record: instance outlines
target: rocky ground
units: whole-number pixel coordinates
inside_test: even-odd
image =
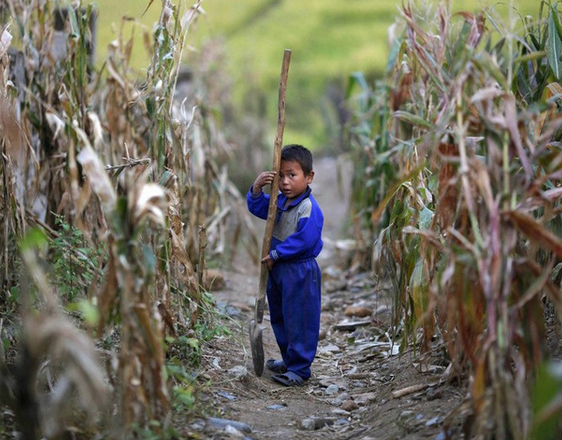
[[[384,288],[379,288],[368,275],[351,277],[345,286],[326,279],[322,321],[322,338],[310,381],[302,388],[286,388],[273,382],[267,369],[261,378],[254,374],[246,326],[251,316],[251,308],[239,298],[233,300],[231,292],[251,294],[257,279],[236,273],[227,273],[227,289],[216,294],[219,301],[233,316],[234,337],[215,340],[205,351],[206,372],[202,375],[213,384],[208,398],[218,417],[196,422],[192,428],[206,438],[289,439],[445,439],[446,430],[455,438],[462,438],[456,415],[448,416],[462,401],[466,391],[446,381],[446,363],[438,349],[421,359],[415,359],[411,347],[399,354],[400,339],[394,339],[389,332],[389,306]],[[263,336],[266,359],[279,357],[271,330],[268,326]]]
[[[323,290],[321,339],[311,379],[301,388],[287,388],[272,381],[267,369],[261,378],[254,374],[247,328],[253,312],[253,302],[258,284],[256,269],[246,266],[235,271],[223,271],[224,286],[214,293],[219,304],[230,316],[229,326],[233,332],[233,337],[217,339],[205,350],[203,376],[212,385],[205,397],[217,417],[197,420],[191,426],[194,437],[220,439],[240,438],[253,439],[428,439],[463,438],[460,422],[460,406],[466,393],[465,389],[448,381],[447,362],[438,346],[421,358],[415,356],[413,347],[407,346],[400,350],[401,334],[393,334],[390,324],[392,305],[389,286],[370,273],[359,273],[342,269],[341,261],[345,256],[341,230],[347,207],[348,188],[339,184],[338,176],[350,176],[350,170],[332,159],[317,161],[313,189],[326,215],[325,248],[320,263],[323,270]],[[280,357],[266,315],[264,337],[266,359]]]

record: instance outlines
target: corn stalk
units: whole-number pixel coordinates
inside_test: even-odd
[[[238,232],[246,218],[231,203],[244,201],[214,160],[228,146],[212,111],[207,111],[204,96],[190,97],[180,104],[175,99],[175,89],[187,32],[197,15],[201,1],[185,10],[169,1],[162,2],[162,12],[153,37],[152,56],[148,74],[141,85],[129,62],[133,43],[122,35],[109,47],[104,70],[99,73],[92,64],[86,44],[92,37],[89,21],[96,11],[79,3],[69,7],[65,31],[55,32],[52,20],[55,2],[11,0],[7,3],[18,49],[8,58],[9,35],[2,27],[0,100],[2,132],[1,203],[1,233],[4,238],[1,309],[5,318],[12,290],[19,288],[17,240],[36,224],[52,238],[58,235],[55,217],[80,228],[91,244],[107,243],[103,278],[95,279],[84,301],[98,306],[99,318],[91,333],[105,341],[117,333],[117,339],[107,356],[118,359],[116,372],[107,358],[109,375],[118,377],[114,390],[120,416],[119,427],[127,431],[133,427],[156,426],[163,430],[170,416],[170,391],[173,380],[165,372],[165,335],[186,333],[200,323],[204,308],[201,281],[207,252],[223,252],[228,227],[233,223]],[[63,56],[52,53],[54,40],[62,41]]]
[[[360,135],[353,133],[353,139],[370,154],[369,170],[372,176],[382,176],[377,194],[377,180],[357,202],[374,242],[373,263],[375,270],[391,269],[396,281],[395,318],[411,341],[424,350],[430,349],[431,338],[438,334],[447,349],[455,376],[469,372],[468,402],[458,409],[471,420],[464,435],[482,438],[524,439],[529,434],[531,425],[529,386],[543,355],[541,346],[545,336],[543,297],[553,303],[559,314],[562,310],[560,291],[553,282],[552,271],[562,249],[556,226],[559,222],[559,131],[562,121],[556,105],[559,99],[558,58],[549,55],[560,37],[559,13],[544,2],[540,11],[547,11],[549,20],[525,21],[522,35],[516,34],[514,20],[506,27],[489,11],[452,14],[450,2],[436,10],[415,7],[410,3],[403,7],[389,63],[387,85],[373,92],[363,85],[360,103],[367,97],[370,107],[358,112]],[[497,28],[499,38],[489,31]]]

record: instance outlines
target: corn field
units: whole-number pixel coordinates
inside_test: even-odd
[[[58,438],[72,426],[82,426],[81,434],[87,438],[90,432],[105,432],[114,438],[138,434],[147,429],[164,439],[171,427],[171,405],[192,406],[194,399],[190,364],[196,361],[204,340],[200,329],[213,329],[213,300],[205,292],[207,259],[223,256],[241,243],[251,246],[257,240],[248,229],[245,203],[216,157],[231,154],[213,110],[212,90],[205,89],[204,54],[194,69],[198,91],[181,101],[174,96],[189,29],[199,15],[201,1],[186,9],[164,0],[160,17],[152,33],[145,32],[145,46],[152,59],[143,78],[128,66],[133,42],[121,32],[98,69],[93,59],[95,7],[79,3],[59,9],[56,2],[8,0],[0,8],[0,128],[1,165],[0,232],[2,236],[0,314],[0,405],[11,409],[13,428],[27,439]]]
[[[242,198],[221,160],[234,155],[218,116],[222,79],[213,76],[212,53],[203,51],[194,66],[190,94],[180,98],[177,89],[190,31],[201,12],[201,0],[188,7],[162,0],[160,20],[143,38],[151,62],[141,76],[129,66],[134,41],[121,31],[102,62],[94,62],[96,8],[79,2],[61,9],[57,3],[43,0],[6,0],[0,7],[0,235],[0,405],[8,415],[4,433],[16,432],[26,439],[103,436],[172,438],[174,408],[196,411],[192,367],[197,363],[206,339],[218,332],[206,268],[210,259],[226,261],[236,252],[258,248]],[[448,381],[467,384],[467,396],[447,420],[463,419],[464,439],[558,439],[562,381],[556,367],[562,351],[560,340],[562,245],[561,233],[562,125],[562,17],[555,2],[541,0],[536,18],[513,15],[504,23],[491,8],[475,13],[451,13],[451,1],[436,6],[405,3],[393,28],[386,76],[371,85],[360,73],[349,78],[348,101],[355,114],[346,134],[354,165],[352,213],[356,238],[364,245],[353,260],[393,285],[393,329],[420,354],[441,349],[450,363]],[[147,8],[159,7],[147,0]]]
[[[451,13],[451,2],[435,7],[405,4],[395,26],[386,80],[371,86],[361,74],[352,76],[348,92],[356,114],[348,134],[356,164],[354,210],[360,240],[373,243],[365,258],[379,276],[394,279],[394,328],[408,336],[420,353],[431,349],[436,337],[451,361],[450,380],[468,380],[466,402],[454,411],[465,419],[465,438],[493,439],[554,438],[561,408],[559,386],[547,380],[548,363],[560,357],[559,322],[562,304],[559,270],[562,254],[560,206],[561,73],[560,46],[562,39],[561,16],[556,4],[542,0],[537,20],[513,14],[506,24],[495,16],[492,7],[479,13]],[[556,342],[548,348],[545,337],[550,329],[556,332]],[[555,329],[545,326],[548,313],[555,315]]]

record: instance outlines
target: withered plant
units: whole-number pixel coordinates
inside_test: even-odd
[[[535,419],[531,413],[530,392],[539,365],[551,354],[545,350],[545,303],[552,306],[558,321],[562,308],[562,300],[554,269],[562,256],[562,240],[560,236],[560,138],[561,134],[559,45],[561,41],[560,15],[555,6],[542,1],[538,20],[520,19],[514,12],[507,26],[495,16],[492,9],[475,13],[451,13],[451,1],[436,8],[409,3],[402,8],[391,49],[386,82],[372,89],[360,75],[353,78],[356,114],[350,136],[363,165],[357,170],[355,198],[356,216],[372,245],[371,259],[374,271],[391,277],[395,286],[395,324],[404,337],[403,348],[411,342],[419,353],[430,349],[435,336],[443,343],[450,362],[450,379],[466,380],[468,391],[466,402],[453,414],[465,417],[465,438],[527,439]]]
[[[166,371],[167,352],[183,334],[193,336],[198,325],[204,324],[208,298],[201,284],[208,254],[221,254],[228,246],[235,247],[248,221],[246,211],[238,208],[244,201],[216,159],[230,152],[215,114],[207,108],[203,91],[178,97],[176,91],[188,30],[198,16],[201,2],[174,4],[168,0],[161,2],[162,12],[152,35],[145,34],[150,62],[144,75],[132,70],[129,63],[134,41],[121,34],[110,47],[99,71],[93,61],[95,8],[77,1],[59,13],[57,1],[7,0],[7,22],[2,24],[0,46],[0,126],[1,130],[0,231],[2,235],[0,317],[0,331],[10,325],[15,327],[20,315],[28,316],[14,349],[22,356],[34,347],[35,334],[54,312],[65,314],[56,302],[22,300],[31,296],[35,288],[21,289],[24,273],[30,273],[39,291],[47,288],[29,262],[22,259],[17,243],[34,227],[40,228],[54,246],[64,232],[61,223],[78,229],[93,249],[103,249],[99,264],[104,273],[93,278],[83,297],[75,299],[97,310],[95,323],[85,319],[82,323],[98,343],[115,398],[107,413],[120,415],[112,426],[118,436],[129,430],[148,427],[164,436],[169,426],[172,400],[171,390],[181,387]],[[18,381],[0,379],[0,390],[10,390],[15,400],[1,402],[18,407]],[[39,380],[35,364],[25,372],[32,387]],[[45,424],[39,421],[29,439],[45,435]],[[49,362],[49,352],[35,350],[35,358]],[[60,332],[73,332],[69,321],[60,320]],[[62,30],[53,26],[56,13],[64,18]],[[41,255],[46,266],[57,252]],[[20,293],[21,305],[14,306],[15,291]],[[2,371],[10,359],[0,359]],[[52,286],[59,295],[68,290]],[[91,399],[99,402],[93,386]],[[88,381],[77,372],[74,379]],[[82,258],[80,250],[67,249]],[[158,7],[149,0],[146,7]]]

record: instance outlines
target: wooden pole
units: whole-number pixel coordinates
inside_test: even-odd
[[[284,52],[279,87],[277,132],[274,145],[273,165],[273,169],[276,173],[272,183],[267,217],[262,246],[261,259],[265,258],[269,252],[271,243],[274,224],[277,212],[278,186],[282,144],[285,121],[285,99],[288,73],[291,55],[291,50],[286,49]],[[256,312],[255,317],[256,323],[262,323],[265,305],[265,297],[268,280],[268,268],[266,263],[261,263],[259,285],[259,295],[256,304]]]

